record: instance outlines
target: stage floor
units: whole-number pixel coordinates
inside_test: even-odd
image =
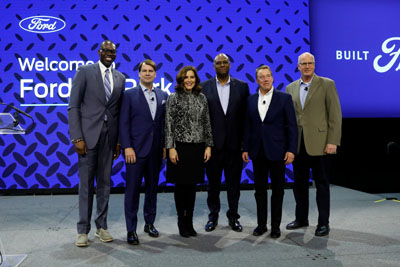
[[[20,266],[185,266],[322,266],[400,266],[400,203],[390,200],[375,202],[385,197],[395,197],[400,199],[400,194],[369,194],[337,186],[331,186],[331,232],[329,237],[315,237],[314,233],[317,220],[314,188],[310,188],[310,227],[293,231],[286,230],[285,225],[294,219],[295,204],[292,189],[285,190],[283,214],[281,229],[282,235],[277,241],[269,237],[270,231],[259,238],[251,235],[256,225],[256,211],[253,191],[242,191],[239,208],[240,221],[244,227],[243,233],[234,232],[228,227],[225,215],[226,209],[226,192],[221,193],[222,208],[218,227],[215,231],[208,233],[203,230],[207,219],[206,192],[197,192],[194,225],[199,235],[194,238],[183,238],[179,236],[176,224],[176,213],[172,193],[159,193],[158,198],[158,212],[155,225],[161,233],[159,238],[148,237],[143,231],[143,216],[141,210],[139,216],[138,233],[141,244],[137,247],[126,244],[126,232],[123,208],[123,194],[113,194],[110,200],[108,221],[109,229],[115,240],[110,243],[101,243],[94,235],[93,228],[89,235],[90,245],[84,249],[75,246],[78,197],[74,195],[6,196],[0,196],[0,250],[7,255],[21,255],[21,259],[14,256],[8,261],[14,264],[20,262]],[[27,258],[20,261],[25,253]],[[140,200],[142,208],[143,195]]]

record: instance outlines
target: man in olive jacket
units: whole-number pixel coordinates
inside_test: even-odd
[[[318,212],[319,212],[317,229],[314,233],[318,236],[324,236],[329,234],[330,195],[329,183],[332,171],[332,160],[339,144],[340,146],[342,117],[341,109],[338,94],[334,83],[331,79],[318,76],[314,73],[315,67],[315,60],[313,55],[307,52],[300,55],[298,61],[298,68],[301,73],[301,78],[293,82],[287,86],[286,91],[292,96],[297,120],[299,141],[297,156],[293,163],[294,175],[294,187],[293,189],[296,202],[296,220],[288,224],[286,228],[290,230],[308,226],[309,193],[308,191],[309,171],[311,167],[316,188]]]

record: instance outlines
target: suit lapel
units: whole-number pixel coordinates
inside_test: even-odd
[[[300,98],[300,79],[296,81],[295,82],[293,85],[293,98],[292,98],[297,110],[302,110],[302,108]]]
[[[230,88],[228,104],[226,115],[230,114],[228,113],[233,109],[232,105],[237,101],[235,101],[238,96],[237,95],[238,90],[235,90],[236,84],[235,80],[231,77],[230,78]]]
[[[102,103],[107,104],[106,101],[105,90],[100,68],[99,63],[95,63],[94,65],[93,63],[93,68],[95,76],[95,80],[97,81],[97,86],[95,87],[99,88],[97,95]]]
[[[215,76],[213,81],[211,81],[211,92],[213,96],[213,98],[217,100],[216,103],[218,109],[221,113],[225,115],[221,104],[221,100],[220,100],[216,83],[217,83],[216,79],[217,79]],[[228,106],[229,108],[229,103]]]
[[[144,107],[144,111],[147,115],[145,116],[149,116],[150,120],[154,120],[152,118],[150,109],[146,98],[142,89],[140,85],[138,85],[139,95],[139,103],[143,103]]]
[[[157,88],[155,88],[154,91],[156,96],[157,106],[156,110],[155,119],[160,115],[161,106],[162,102],[162,101],[161,97],[162,98],[160,90]]]
[[[252,116],[254,116],[258,119],[255,119],[259,122],[257,123],[262,123],[262,122],[259,111],[258,110],[258,96],[259,98],[258,92],[252,96],[249,104],[250,106],[248,107],[252,108],[253,106],[252,112]]]
[[[275,88],[272,93],[272,96],[270,104],[265,117],[263,122],[265,122],[270,115],[271,117],[271,113],[275,110],[276,110],[276,106],[278,103],[278,99],[277,99],[278,97],[276,93]]]
[[[311,85],[308,92],[304,105],[304,109],[308,103],[309,103],[310,99],[313,95],[317,89],[319,85],[320,80],[318,76],[315,73],[314,76],[312,80]]]
[[[114,98],[116,97],[117,93],[118,87],[116,87],[116,86],[118,82],[118,77],[115,70],[113,68],[112,70],[113,84],[113,88],[112,92],[110,96],[109,102]]]

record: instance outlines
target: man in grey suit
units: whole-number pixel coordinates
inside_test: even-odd
[[[316,187],[316,196],[318,210],[319,214],[318,219],[318,224],[315,233],[316,236],[325,236],[329,234],[330,194],[329,184],[332,172],[332,161],[338,145],[340,145],[342,116],[338,94],[335,85],[334,81],[328,78],[318,76],[314,73],[315,67],[315,60],[313,55],[307,52],[300,55],[298,59],[298,68],[301,73],[301,79],[293,82],[287,86],[286,90],[292,97],[296,114],[298,129],[298,135],[299,139],[297,156],[293,163],[294,177],[294,187],[293,189],[296,202],[296,217],[294,221],[288,224],[286,228],[290,230],[308,226],[309,196],[308,185],[310,168],[311,168]]]
[[[103,242],[111,242],[114,238],[107,232],[107,216],[113,159],[119,158],[120,146],[118,142],[118,126],[122,92],[125,88],[125,78],[119,71],[110,68],[116,57],[116,45],[111,41],[107,40],[102,42],[98,54],[101,58],[97,63],[80,67],[73,79],[68,110],[70,137],[79,158],[79,220],[77,224],[78,237],[75,244],[79,247],[88,246],[88,235],[91,227],[90,223],[93,203],[94,187],[94,182],[96,178],[96,192],[97,208],[95,222],[97,229],[95,235]]]

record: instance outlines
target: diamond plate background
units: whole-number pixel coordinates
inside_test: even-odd
[[[268,64],[272,67],[277,90],[283,90],[287,84],[299,77],[296,67],[297,58],[302,52],[310,50],[308,1],[287,0],[251,1],[219,1],[215,0],[183,1],[159,0],[133,1],[2,1],[0,5],[2,20],[0,27],[0,101],[14,105],[32,115],[37,124],[24,135],[0,135],[0,189],[35,189],[78,188],[77,156],[69,140],[67,106],[48,106],[52,104],[68,104],[68,98],[60,96],[56,90],[63,82],[62,93],[67,93],[69,79],[73,78],[76,70],[68,71],[22,71],[18,59],[42,61],[66,61],[79,60],[96,62],[98,58],[97,51],[102,40],[109,39],[115,42],[118,47],[116,66],[128,79],[138,80],[138,63],[147,57],[152,59],[158,64],[157,81],[164,89],[173,91],[174,79],[179,69],[185,65],[193,65],[198,68],[201,81],[214,76],[212,61],[216,54],[224,52],[230,56],[232,65],[231,75],[248,82],[252,93],[256,92],[255,69],[261,64]],[[19,27],[19,22],[25,18],[39,15],[53,16],[66,21],[66,27],[58,32],[42,34],[27,32]],[[38,94],[45,94],[44,85],[56,84],[54,94],[43,98],[35,97],[34,91],[25,91],[24,99],[20,95],[20,84],[22,79],[33,79],[26,86],[39,86]],[[112,174],[112,185],[119,188],[125,185],[125,164],[120,157],[114,164]],[[253,183],[252,165],[248,164],[243,170],[242,183]],[[27,129],[31,124],[30,119],[21,116],[21,125]],[[165,186],[165,169],[160,174],[160,184]],[[293,175],[290,166],[287,170],[287,178],[290,182]],[[0,107],[0,111],[14,113],[8,108]],[[24,106],[27,104],[42,104],[43,106]],[[132,87],[132,80],[126,87]]]

